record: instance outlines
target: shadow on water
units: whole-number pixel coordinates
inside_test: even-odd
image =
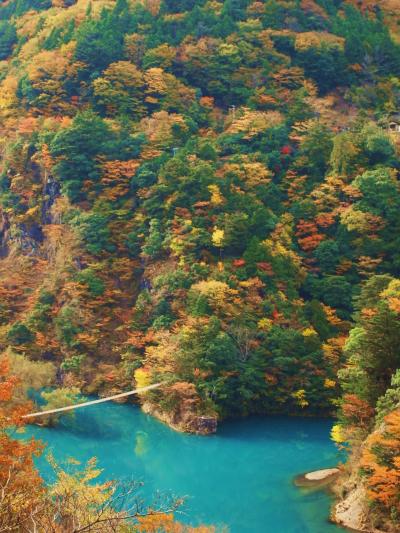
[[[57,429],[65,431],[72,434],[79,435],[80,438],[84,439],[86,438],[90,440],[95,439],[100,439],[104,442],[110,440],[114,440],[123,437],[123,432],[120,423],[116,423],[115,417],[105,417],[101,412],[101,408],[93,406],[92,408],[93,412],[90,412],[90,408],[85,408],[75,412],[73,416],[67,417],[61,417]]]

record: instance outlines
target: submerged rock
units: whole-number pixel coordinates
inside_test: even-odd
[[[331,477],[339,473],[339,469],[337,468],[327,468],[329,469],[324,469],[315,471],[305,474],[305,478],[310,481],[321,481]]]
[[[294,481],[296,485],[301,487],[316,488],[322,488],[332,483],[336,479],[340,472],[339,468],[334,467],[310,472],[296,477]]]

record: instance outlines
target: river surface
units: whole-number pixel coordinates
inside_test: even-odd
[[[192,525],[205,524],[226,525],[231,533],[344,533],[341,529],[327,522],[331,500],[323,491],[311,492],[295,488],[292,482],[294,475],[317,469],[334,466],[340,458],[329,437],[332,422],[326,419],[275,417],[250,418],[221,424],[217,434],[209,437],[186,435],[175,432],[133,406],[109,403],[77,410],[74,420],[65,419],[55,430],[31,426],[26,432],[47,443],[57,460],[73,457],[83,462],[96,455],[100,467],[104,468],[102,479],[136,479],[144,482],[143,497],[150,498],[158,491],[187,497],[182,513],[177,514],[178,519]],[[37,463],[45,479],[51,480],[51,469],[42,457]]]

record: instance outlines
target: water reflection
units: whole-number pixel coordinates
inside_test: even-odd
[[[323,419],[305,419],[280,417],[258,418],[228,422],[222,425],[217,435],[209,437],[186,435],[174,432],[133,406],[112,404],[104,404],[77,410],[75,420],[66,419],[55,429],[31,427],[28,432],[48,443],[57,459],[73,456],[82,461],[97,455],[105,479],[133,479],[146,481],[142,496],[150,500],[157,490],[188,497],[184,514],[180,518],[194,525],[199,523],[228,524],[232,533],[335,533],[342,531],[327,522],[330,502],[326,494],[319,492],[304,493],[293,486],[292,480],[295,475],[305,471],[332,466],[339,460],[337,451],[329,439],[331,421]],[[42,458],[39,463],[43,476],[49,476],[51,472]]]

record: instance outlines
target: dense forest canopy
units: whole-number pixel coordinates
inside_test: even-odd
[[[7,0],[0,6],[0,346],[15,373],[23,360],[38,377],[37,386],[57,382],[63,392],[113,393],[163,380],[165,386],[146,395],[146,408],[185,430],[197,431],[202,417],[219,418],[256,413],[333,413],[341,405],[339,431],[355,442],[391,413],[391,424],[398,424],[400,340],[400,186],[398,181],[400,142],[400,6],[396,0],[197,0]],[[393,521],[400,516],[398,487],[394,496],[372,498],[379,508],[390,509]],[[58,406],[57,393],[47,401]]]

